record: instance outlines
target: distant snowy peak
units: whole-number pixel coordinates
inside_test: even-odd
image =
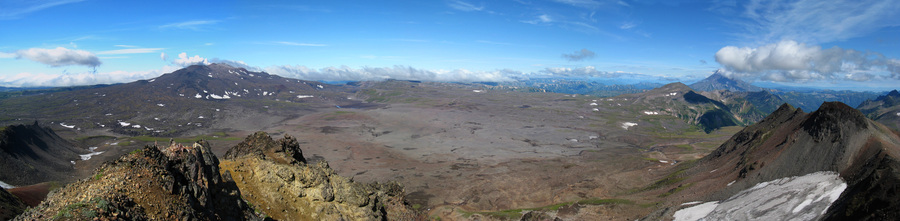
[[[726,90],[734,92],[750,92],[761,91],[765,89],[750,84],[739,79],[732,79],[727,77],[723,75],[717,72],[707,78],[689,86],[695,90],[702,91],[707,91]]]

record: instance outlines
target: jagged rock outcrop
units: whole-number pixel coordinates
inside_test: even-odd
[[[256,132],[248,137],[242,142],[228,150],[224,156],[225,159],[231,159],[247,155],[252,155],[275,161],[279,163],[295,164],[306,163],[306,161],[299,146],[299,144],[295,138],[288,135],[277,141],[273,140],[266,132]]]
[[[17,215],[22,213],[28,207],[25,203],[17,197],[7,191],[3,188],[0,188],[0,220],[9,220],[13,218]]]
[[[77,148],[71,143],[62,138],[49,128],[40,126],[37,121],[30,125],[13,125],[0,128],[0,168],[4,168],[0,173],[0,181],[17,186],[22,186],[51,181],[70,181],[75,168],[71,162],[80,160],[79,154],[86,154],[87,150]]]
[[[147,146],[141,150],[124,155],[118,160],[106,163],[96,170],[93,176],[68,185],[52,192],[44,202],[16,218],[17,220],[54,219],[90,220],[95,218],[107,220],[255,220],[259,219],[249,206],[241,199],[241,194],[228,172],[221,174],[218,167],[219,161],[212,153],[207,142],[200,141],[190,146],[184,146],[172,143],[169,147]]]
[[[220,165],[223,170],[231,172],[237,185],[241,190],[246,200],[274,219],[299,220],[412,220],[416,215],[405,202],[402,188],[397,183],[374,183],[366,184],[355,182],[348,178],[337,175],[326,162],[321,161],[314,165],[306,164],[296,139],[290,136],[274,141],[265,132],[257,132],[227,152],[225,158]]]

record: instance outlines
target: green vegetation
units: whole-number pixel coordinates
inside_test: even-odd
[[[638,192],[650,190],[659,188],[680,182],[688,177],[682,176],[682,175],[686,170],[695,164],[699,160],[692,160],[688,161],[685,161],[678,165],[676,171],[659,180],[648,186],[631,192]]]
[[[479,212],[459,211],[467,218],[474,214],[479,214],[489,216],[500,219],[509,219],[514,220],[520,218],[524,211],[558,210],[564,206],[570,206],[574,204],[587,205],[599,205],[616,204],[631,205],[636,204],[632,201],[623,199],[610,199],[590,198],[592,199],[587,199],[570,202],[559,203],[542,207],[532,208],[515,209],[499,211],[485,212]]]
[[[127,141],[122,141],[118,142],[118,145],[121,146],[127,146],[131,145],[131,141],[129,141],[125,140]]]
[[[96,136],[92,136],[80,137],[74,139],[79,142],[84,141],[96,139],[113,139],[117,137],[102,135],[98,135]]]
[[[105,170],[101,168],[93,177],[94,180],[99,180],[103,175],[104,171]]]
[[[93,199],[67,205],[55,215],[52,218],[52,220],[89,220],[98,216],[98,211],[102,211],[111,212],[109,206],[109,202],[106,200],[98,198],[93,198]],[[76,215],[80,215],[80,217],[76,217]]]
[[[693,185],[693,183],[689,183],[684,185],[679,185],[679,186],[657,196],[660,197],[666,197],[670,195],[674,194],[683,190]]]
[[[137,154],[142,152],[142,149],[136,149],[134,150],[129,152],[128,154],[133,155]]]

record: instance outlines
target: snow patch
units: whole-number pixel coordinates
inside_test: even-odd
[[[592,111],[597,112],[601,111],[597,108],[593,108]]]
[[[98,155],[104,153],[104,151],[96,152],[97,147],[89,147],[89,149],[90,153],[86,154],[79,155],[82,161],[85,161],[91,159],[92,156]]]
[[[708,202],[695,206],[682,209],[675,212],[674,217],[674,221],[694,221],[702,219],[714,210],[718,206],[718,202]]]
[[[897,112],[896,115],[899,116],[900,116],[900,112]]]
[[[67,128],[72,129],[76,126],[72,125],[66,125],[65,123],[61,122],[60,124],[61,126]]]
[[[675,220],[696,220],[700,219],[711,220],[818,220],[848,186],[835,172],[823,171],[800,176],[783,178],[757,184],[749,189],[741,191],[723,202],[710,202],[697,206],[678,210],[675,214]],[[706,208],[695,208],[706,205]],[[710,211],[708,207],[714,207]]]
[[[638,125],[637,123],[629,122],[625,122],[621,124],[621,127],[626,130],[627,130],[631,127]]]
[[[730,186],[736,182],[736,180],[734,181],[732,181],[727,184],[727,186]]]
[[[157,104],[157,106],[161,107],[165,107],[165,104]]]
[[[654,111],[644,111],[642,112],[646,115],[658,115],[661,113]]]
[[[119,123],[122,127],[126,127],[130,125],[131,125],[131,123],[127,123],[127,122],[120,121]]]
[[[4,182],[0,181],[0,187],[5,188],[3,189],[8,189],[15,188],[15,186],[8,184]]]
[[[599,104],[595,103],[591,103],[588,105],[592,106],[596,106]]]
[[[311,98],[315,96],[311,95],[298,95],[297,98],[302,98],[300,99],[305,98]]]
[[[203,96],[198,93],[194,96],[194,97],[198,99],[203,98]]]
[[[139,125],[135,124],[137,125],[132,125],[133,128],[141,128],[141,125]]]
[[[321,85],[317,85],[318,88],[323,89],[325,88]]]
[[[481,90],[473,90],[474,93],[482,93],[485,91]]]

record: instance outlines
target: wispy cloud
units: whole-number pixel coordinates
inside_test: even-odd
[[[0,1],[0,20],[18,19],[27,14],[49,8],[62,5],[72,3],[76,3],[84,0],[50,0],[48,1]]]
[[[194,20],[190,21],[187,21],[167,24],[159,26],[159,28],[164,29],[178,29],[197,30],[201,30],[201,26],[211,25],[219,23],[221,21],[215,20]]]
[[[302,46],[319,47],[323,47],[328,45],[323,44],[309,43],[301,43],[285,41],[277,41],[272,43],[283,45],[294,46]]]
[[[838,0],[832,1],[810,0],[751,0],[744,5],[742,16],[747,22],[742,23],[743,28],[741,36],[759,44],[763,44],[788,39],[814,44],[829,42],[840,41],[867,35],[882,28],[900,26],[900,3],[896,0]]]
[[[597,8],[604,4],[601,3],[601,2],[593,0],[553,0],[556,2],[570,5],[578,7],[590,8],[592,9]]]
[[[562,54],[562,57],[570,61],[580,61],[585,59],[592,58],[596,55],[594,52],[587,49],[582,49],[569,54]]]
[[[154,53],[164,49],[165,48],[127,48],[129,49],[124,49],[112,50],[97,52],[96,54],[106,55],[107,54],[131,54],[150,53]]]
[[[131,48],[136,48],[139,46],[129,45],[113,45],[116,47]]]
[[[637,26],[638,24],[636,22],[630,21],[626,21],[621,24],[619,28],[625,30],[631,29]]]
[[[82,50],[74,50],[61,47],[58,47],[54,49],[33,48],[15,51],[16,58],[23,58],[55,67],[75,65],[79,65],[91,67],[97,67],[102,63],[97,56],[90,52]]]
[[[485,9],[484,5],[478,6],[474,6],[476,5],[463,1],[457,0],[447,1],[447,5],[452,8],[457,10],[464,11],[481,11]]]

